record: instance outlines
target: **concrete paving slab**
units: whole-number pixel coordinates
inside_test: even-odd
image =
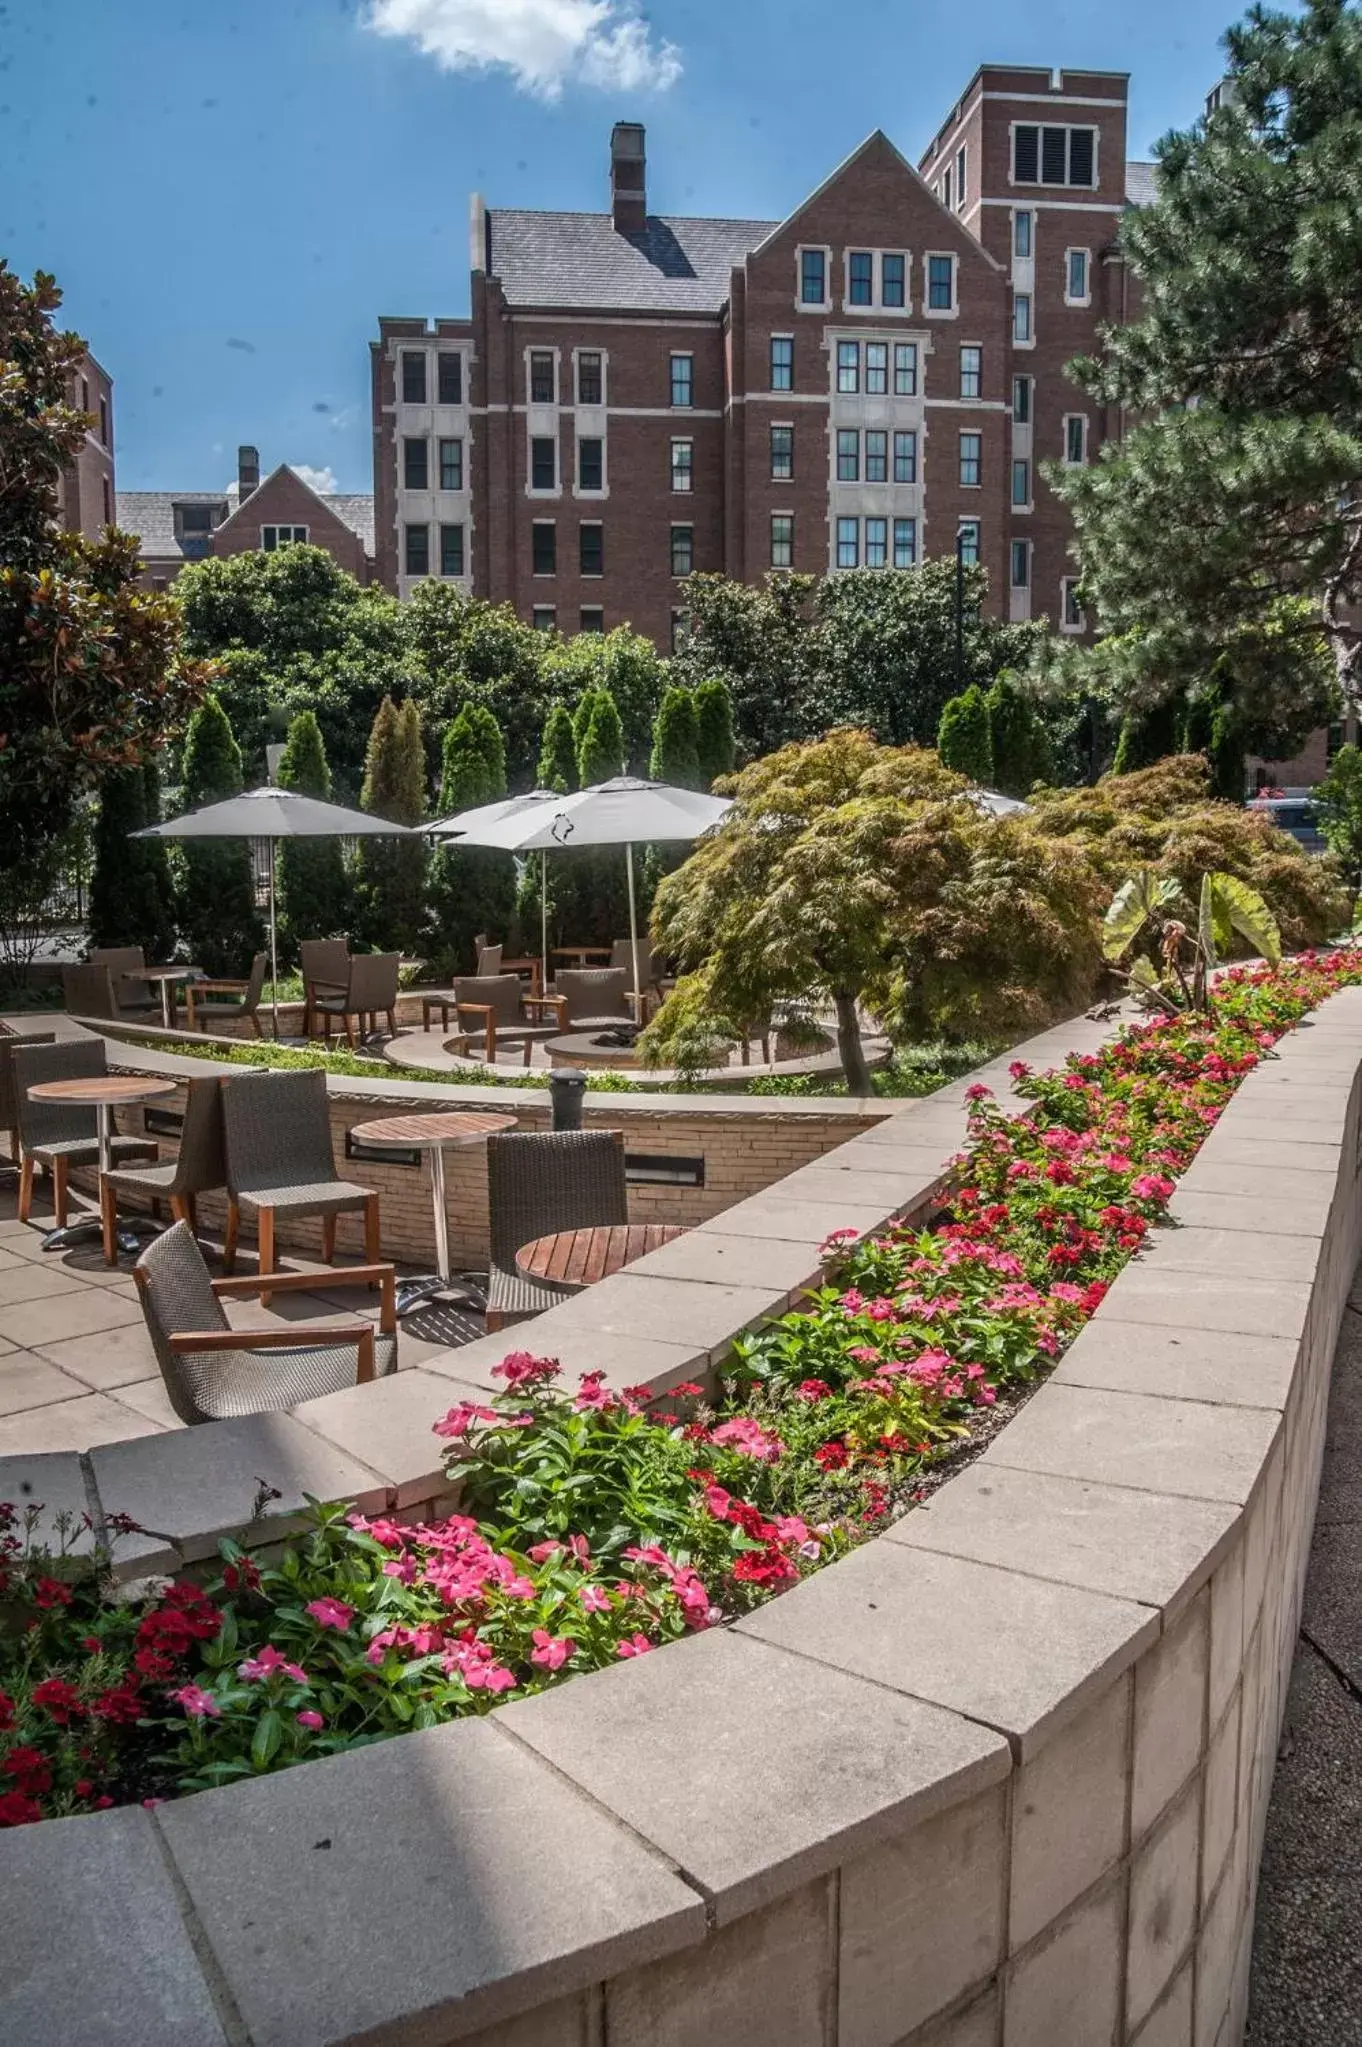
[[[1159,1231],[1147,1252],[1141,1253],[1142,1262],[1159,1270],[1214,1273],[1266,1280],[1281,1280],[1309,1286],[1313,1284],[1322,1248],[1321,1237],[1188,1226]]]
[[[1309,1287],[1294,1283],[1258,1281],[1237,1276],[1194,1275],[1158,1270],[1152,1260],[1135,1259],[1120,1272],[1103,1304],[1103,1315],[1123,1321],[1185,1330],[1191,1338],[1209,1330],[1300,1341],[1311,1301]]]
[[[0,1456],[0,1501],[14,1506],[22,1518],[29,1509],[43,1509],[34,1527],[37,1540],[55,1550],[59,1541],[58,1516],[67,1516],[71,1532],[66,1539],[68,1549],[75,1555],[88,1555],[94,1547],[94,1533],[78,1526],[92,1507],[79,1455],[69,1450]]]
[[[1179,1191],[1169,1204],[1169,1213],[1175,1225],[1249,1232],[1256,1234],[1282,1234],[1322,1238],[1336,1193],[1332,1182],[1320,1183],[1319,1176],[1303,1175],[1315,1191],[1283,1197],[1281,1201],[1256,1195],[1239,1195],[1222,1192]]]
[[[882,1207],[862,1201],[791,1201],[772,1191],[740,1203],[700,1226],[697,1234],[709,1234],[711,1229],[726,1236],[784,1239],[816,1248],[833,1230],[849,1228],[864,1236],[879,1228],[886,1219]]]
[[[0,1447],[14,1454],[66,1450],[82,1451],[161,1433],[156,1423],[108,1394],[87,1393],[78,1398],[61,1400],[8,1417],[0,1425]]]
[[[93,1335],[79,1336],[61,1340],[39,1342],[36,1352],[93,1391],[111,1391],[122,1385],[147,1378],[158,1370],[155,1352],[143,1322],[139,1321]]]
[[[290,1411],[294,1419],[337,1449],[359,1459],[386,1479],[396,1509],[430,1497],[442,1487],[444,1441],[433,1433],[433,1425],[454,1403],[458,1393],[445,1378],[415,1368],[362,1387],[350,1388],[301,1404]]]
[[[580,1373],[602,1370],[610,1387],[649,1383],[660,1393],[707,1370],[707,1351],[697,1345],[638,1338],[576,1326],[563,1329],[556,1309],[474,1342],[424,1360],[421,1369],[485,1394],[505,1388],[492,1372],[511,1351],[524,1350],[559,1359],[568,1385],[574,1386]]]
[[[788,1295],[822,1283],[822,1266],[815,1253],[801,1244],[772,1239],[729,1237],[720,1233],[721,1218],[716,1218],[713,1229],[694,1230],[636,1261],[628,1270],[635,1275],[719,1284],[752,1286]]]
[[[1181,1399],[1283,1410],[1297,1366],[1300,1345],[1291,1339],[1220,1330],[1174,1328],[1121,1320],[1108,1314],[1105,1305],[1102,1314],[1087,1325],[1065,1354],[1049,1383],[1081,1385]]]
[[[1277,1412],[1052,1383],[1046,1385],[992,1441],[980,1460],[982,1466],[996,1465],[1193,1498],[1219,1500],[1242,1506],[1250,1499],[1282,1422]]]
[[[95,1334],[143,1321],[140,1305],[110,1289],[93,1287],[81,1282],[69,1290],[65,1288],[40,1299],[0,1309],[0,1334],[22,1347],[35,1348],[72,1337]]]
[[[0,1417],[10,1416],[29,1409],[84,1396],[89,1389],[35,1353],[14,1349],[0,1363]],[[0,1439],[4,1429],[0,1425]]]
[[[628,1269],[574,1296],[552,1311],[552,1327],[555,1349],[562,1338],[590,1339],[600,1336],[684,1345],[716,1362],[730,1352],[732,1336],[784,1310],[786,1294],[755,1287],[641,1276]],[[538,1336],[530,1347],[541,1349]]]

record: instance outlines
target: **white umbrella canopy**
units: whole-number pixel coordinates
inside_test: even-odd
[[[414,829],[273,785],[247,791],[129,835],[133,837],[259,839],[266,842],[273,1014],[276,1039],[278,1035],[277,946],[274,841],[287,838],[376,836],[399,837],[414,836]]]
[[[462,844],[524,853],[565,848],[624,845],[629,888],[630,934],[636,994],[640,984],[633,846],[637,843],[694,840],[717,825],[733,806],[730,800],[629,776],[621,776],[566,795],[538,791],[459,814],[426,828],[437,835],[455,838]],[[547,984],[546,911],[541,932],[544,977]]]
[[[967,800],[986,813],[999,817],[1030,812],[1031,806],[1023,801],[1009,797],[1001,793],[981,788],[971,788],[964,793]]]

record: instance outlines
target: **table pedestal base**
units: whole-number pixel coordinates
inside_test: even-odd
[[[433,1300],[443,1298],[481,1313],[485,1312],[487,1304],[485,1289],[474,1274],[450,1274],[444,1277],[436,1273],[416,1276],[398,1282],[396,1309],[399,1320]]]
[[[47,1233],[42,1240],[43,1252],[62,1252],[88,1243],[102,1242],[102,1225],[97,1215],[89,1215]],[[115,1239],[119,1251],[131,1257],[139,1252],[143,1242],[162,1233],[165,1226],[148,1218],[123,1217],[116,1224]]]

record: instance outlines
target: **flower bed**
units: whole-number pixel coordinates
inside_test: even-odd
[[[653,1406],[646,1387],[614,1395],[594,1373],[569,1394],[553,1361],[513,1352],[499,1370],[506,1390],[487,1406],[461,1404],[439,1421],[467,1512],[435,1527],[408,1528],[321,1507],[314,1532],[263,1568],[228,1544],[219,1581],[116,1607],[70,1563],[30,1554],[18,1524],[1,1534],[0,1816],[7,1824],[226,1781],[476,1711],[741,1614],[877,1530],[946,1466],[997,1403],[1017,1396],[1050,1367],[1164,1211],[1175,1182],[1240,1081],[1280,1034],[1341,984],[1362,980],[1362,964],[1352,952],[1297,960],[1274,972],[1234,970],[1220,981],[1214,1015],[1149,1023],[1050,1075],[1013,1071],[1033,1115],[1009,1122],[978,1089],[957,1189],[934,1229],[905,1226],[860,1245],[828,1244],[828,1283],[808,1305],[742,1342],[718,1403],[692,1386]]]

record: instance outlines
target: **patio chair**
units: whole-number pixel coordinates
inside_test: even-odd
[[[245,980],[229,979],[208,979],[185,985],[186,1030],[208,1034],[213,1020],[249,1020],[257,1039],[263,1036],[258,1010],[268,968],[268,955],[262,951],[254,956],[249,977]]]
[[[106,1044],[102,1038],[87,1037],[48,1043],[16,1045],[11,1052],[20,1148],[20,1182],[17,1212],[19,1221],[29,1221],[35,1167],[49,1175],[57,1228],[65,1227],[68,1214],[68,1182],[70,1167],[99,1164],[96,1111],[93,1107],[28,1099],[28,1087],[47,1081],[100,1077],[108,1073]],[[112,1141],[113,1158],[118,1162],[138,1158],[157,1159],[157,1146],[153,1140],[117,1134]]]
[[[65,965],[61,968],[64,1004],[69,1015],[105,1020],[139,1022],[163,1020],[159,997],[143,1003],[130,993],[125,1000],[119,991],[134,989],[136,985],[104,963]]]
[[[100,1178],[100,1204],[105,1264],[112,1266],[117,1263],[116,1230],[117,1195],[140,1195],[149,1201],[153,1215],[158,1214],[161,1201],[168,1200],[172,1216],[197,1233],[196,1195],[226,1187],[221,1080],[215,1076],[189,1079],[178,1155],[174,1159],[147,1166],[118,1168]]]
[[[321,1018],[325,1040],[329,1044],[333,1019],[343,1025],[349,1047],[353,1050],[356,1044],[355,1020],[370,1035],[374,1034],[376,1016],[386,1012],[391,1036],[397,1034],[396,1012],[401,954],[396,952],[385,954],[355,954],[350,957],[345,984],[339,990],[323,992],[314,989],[311,1001],[312,1016]]]
[[[663,955],[644,938],[639,945],[639,958],[642,996],[654,996],[659,1006],[675,984],[669,977]],[[632,942],[627,938],[616,939],[613,944],[609,969],[626,974],[626,990],[632,987],[634,968]]]
[[[221,1301],[259,1293],[259,1278],[211,1279],[200,1248],[187,1224],[181,1221],[151,1242],[133,1269],[145,1320],[171,1404],[188,1425],[282,1409],[395,1371],[397,1363],[396,1278],[391,1264],[352,1268],[328,1277],[328,1284],[380,1284],[383,1297],[378,1327],[362,1316],[340,1324],[283,1323],[260,1329],[230,1327]],[[274,1275],[273,1289],[296,1291],[316,1286],[314,1274]]]
[[[478,947],[477,955],[476,978],[498,977],[502,972],[503,945],[499,944],[493,945],[484,943]]]
[[[300,965],[304,988],[304,1037],[311,1037],[314,995],[320,993],[332,995],[344,991],[348,983],[350,955],[347,941],[343,938],[303,940],[300,947]]]
[[[10,1159],[17,1165],[20,1155],[17,1108],[14,1075],[12,1060],[14,1049],[20,1045],[50,1044],[56,1041],[54,1032],[19,1034],[4,1026],[0,1033],[0,1127],[9,1131]]]
[[[555,992],[563,1006],[563,1030],[570,1030],[581,1020],[617,1020],[622,1024],[632,1024],[636,1021],[626,995],[632,976],[632,969],[591,968],[587,969],[562,969],[555,976]]]
[[[136,946],[93,948],[88,955],[88,962],[91,966],[108,968],[113,975],[115,1012],[129,1018],[150,1015],[160,1018],[162,1014],[160,996],[152,985],[140,977],[139,972],[147,965],[143,948]]]
[[[376,1265],[380,1256],[378,1193],[340,1177],[336,1171],[324,1071],[316,1069],[243,1074],[225,1089],[223,1106],[229,1203],[223,1251],[224,1272],[233,1271],[242,1208],[255,1214],[258,1234],[258,1269],[262,1278],[275,1270],[275,1218],[322,1217],[324,1263],[334,1261],[337,1217],[343,1213],[363,1212],[366,1263]]]
[[[455,1028],[467,1038],[470,1051],[480,1054],[488,1064],[496,1063],[498,1044],[521,1045],[526,1066],[534,1043],[560,1034],[562,1006],[556,997],[541,998],[530,995],[516,973],[499,975],[456,977],[445,990],[420,990],[424,1028],[429,1029],[432,1009],[440,1009],[442,1028],[448,1028],[451,1009],[455,1016]]]
[[[516,1252],[534,1239],[563,1230],[628,1223],[623,1132],[496,1133],[487,1138],[490,1241],[486,1328],[493,1333],[510,1321],[541,1312],[567,1299],[569,1291],[528,1278],[516,1268]]]

